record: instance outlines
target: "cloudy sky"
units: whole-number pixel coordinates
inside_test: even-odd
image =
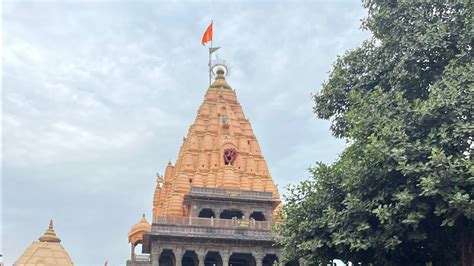
[[[110,265],[123,265],[129,256],[127,232],[143,213],[150,215],[156,172],[163,172],[169,158],[174,161],[183,138],[193,120],[207,88],[207,51],[199,42],[210,20],[214,18],[214,44],[223,47],[218,53],[219,57],[226,60],[232,72],[227,82],[235,89],[246,114],[250,119],[273,177],[283,193],[284,187],[309,177],[306,169],[318,161],[332,162],[344,147],[344,142],[331,137],[327,121],[318,120],[312,112],[311,94],[319,90],[337,56],[358,45],[370,35],[360,29],[360,21],[366,14],[359,1],[309,1],[277,2],[261,1],[175,2],[55,1],[42,2],[8,1],[3,3],[2,136],[2,181],[3,218],[2,249],[7,263],[11,264],[32,241],[37,239],[46,229],[50,218],[54,218],[56,231],[76,265],[102,265],[107,258]]]

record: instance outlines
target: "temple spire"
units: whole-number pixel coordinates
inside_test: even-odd
[[[215,79],[206,92],[204,99],[197,112],[195,120],[183,141],[174,166],[168,161],[165,172],[165,185],[158,184],[155,190],[153,215],[170,216],[185,216],[189,210],[184,209],[185,197],[190,192],[192,187],[203,188],[271,192],[276,203],[280,201],[278,192],[270,174],[256,137],[250,123],[246,117],[238,100],[235,90],[227,83],[228,69],[224,63],[219,63],[214,65],[212,69]]]

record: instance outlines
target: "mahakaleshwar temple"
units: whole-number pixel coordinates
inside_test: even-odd
[[[128,233],[131,253],[130,259],[126,261],[126,266],[242,266],[299,265],[298,260],[284,264],[278,245],[273,241],[278,237],[272,230],[272,226],[278,222],[278,212],[282,207],[277,187],[273,181],[251,125],[237,99],[236,93],[226,81],[227,69],[223,64],[217,64],[213,67],[214,79],[204,96],[204,100],[198,110],[196,118],[183,141],[176,163],[168,162],[163,176],[158,176],[153,199],[151,225],[144,214]],[[28,266],[73,265],[72,261],[55,232],[51,221],[47,230],[37,241],[33,242],[15,262],[13,266]],[[141,246],[141,250],[135,247]]]

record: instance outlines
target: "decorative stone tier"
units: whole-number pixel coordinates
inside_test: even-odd
[[[196,238],[209,237],[209,235],[212,235],[213,239],[237,239],[241,240],[264,241],[271,241],[274,236],[271,231],[245,228],[214,228],[195,226],[186,226],[164,225],[154,227],[152,235],[163,236],[184,237],[191,238],[189,237]]]
[[[235,201],[237,200],[260,201],[272,202],[274,201],[272,192],[250,191],[243,190],[229,189],[208,188],[200,187],[192,187],[190,192],[187,196],[195,198],[218,199],[227,199]],[[279,203],[279,201],[276,202]]]
[[[145,253],[149,252],[148,239],[157,237],[162,239],[170,237],[175,239],[179,238],[208,239],[214,242],[221,240],[254,241],[262,241],[271,243],[278,236],[271,231],[276,222],[233,219],[220,219],[192,217],[176,217],[154,216],[151,232],[145,234],[145,238],[143,250]]]
[[[151,235],[200,238],[212,236],[215,239],[235,239],[244,240],[271,241],[278,235],[273,234],[271,229],[274,224],[273,222],[244,220],[234,219],[232,220],[224,219],[202,218],[192,217],[155,217],[152,227]]]
[[[161,265],[180,266],[190,265],[201,266],[209,265],[224,266],[236,265],[257,266],[283,265],[279,248],[274,241],[277,236],[271,230],[275,222],[237,219],[222,219],[191,217],[176,217],[154,216],[151,231],[144,234],[143,253],[151,253],[150,265],[155,266]],[[128,266],[143,266],[137,263],[132,264]],[[292,266],[295,264],[286,264]]]

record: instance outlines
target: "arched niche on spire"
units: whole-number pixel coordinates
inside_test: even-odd
[[[221,147],[221,156],[223,164],[224,165],[234,165],[237,159],[238,155],[238,150],[235,144],[232,140],[228,139],[230,140],[225,139],[224,142]],[[228,136],[227,136],[225,137],[230,137]]]

